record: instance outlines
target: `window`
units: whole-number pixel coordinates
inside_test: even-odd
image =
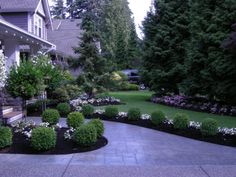
[[[40,37],[43,37],[43,20],[40,16],[36,15],[35,14],[34,23],[34,34]]]

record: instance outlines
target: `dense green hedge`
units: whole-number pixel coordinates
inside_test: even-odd
[[[13,137],[11,129],[8,127],[1,127],[0,125],[0,149],[11,145],[12,143],[12,137]]]

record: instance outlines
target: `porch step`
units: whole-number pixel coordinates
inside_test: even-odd
[[[3,107],[3,115],[5,115],[9,113],[13,112],[13,108],[11,107]]]
[[[4,122],[6,124],[8,124],[20,119],[23,117],[23,113],[19,111],[16,111],[8,113],[3,116]]]

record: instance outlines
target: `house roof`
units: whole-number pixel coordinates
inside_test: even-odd
[[[55,30],[49,30],[48,33],[48,40],[53,43],[56,44],[57,48],[56,52],[64,56],[69,57],[75,57],[75,54],[73,48],[74,47],[78,46],[80,40],[79,37],[81,37],[81,36],[83,32],[80,28],[81,20],[77,19],[73,20],[69,19],[54,19],[53,22],[53,29]]]
[[[16,41],[17,40],[25,41],[25,43],[29,43],[34,44],[41,45],[49,48],[56,49],[56,46],[52,43],[30,33],[24,30],[23,29],[16,26],[0,18],[0,36],[5,36],[14,37]]]
[[[0,0],[0,12],[20,12],[35,11],[35,9],[36,9],[38,5],[40,0]]]

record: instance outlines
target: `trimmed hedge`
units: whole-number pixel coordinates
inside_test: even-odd
[[[156,111],[151,114],[151,119],[152,123],[158,126],[159,125],[165,122],[166,120],[165,114],[161,111]]]
[[[115,106],[107,106],[105,109],[105,114],[104,112],[105,116],[106,116],[110,118],[116,117],[119,113],[118,108]]]
[[[141,112],[139,108],[130,108],[128,111],[128,120],[139,120],[141,117]]]
[[[60,115],[58,111],[59,110],[53,109],[48,109],[44,111],[42,115],[42,120],[43,122],[47,122],[51,125],[56,125],[59,121]]]
[[[95,126],[91,124],[87,124],[83,125],[76,129],[76,130],[73,136],[73,139],[77,145],[85,147],[91,146],[96,143],[97,139],[97,132]]]
[[[67,123],[68,127],[71,127],[76,128],[80,126],[84,123],[84,117],[82,113],[78,112],[73,112],[69,114],[67,119]]]
[[[218,128],[217,121],[213,119],[209,118],[206,119],[202,122],[200,130],[201,130],[202,135],[207,136],[213,136],[217,134],[218,130]]]
[[[89,105],[83,105],[82,108],[82,113],[85,117],[90,116],[94,113],[94,107],[88,104]]]
[[[173,124],[175,129],[184,129],[188,128],[189,124],[190,123],[189,118],[187,114],[179,113],[177,113],[174,117]]]
[[[55,147],[56,145],[56,132],[51,128],[43,127],[39,127],[32,130],[31,145],[34,150],[39,151],[46,151],[51,149]]]
[[[11,129],[8,127],[1,127],[0,125],[0,149],[1,149],[8,146],[12,145],[12,137],[13,137]]]
[[[96,127],[97,134],[97,138],[101,138],[103,136],[104,132],[104,126],[103,122],[99,119],[94,119],[92,120],[88,123],[94,125],[95,129]]]
[[[66,116],[70,113],[71,109],[70,105],[67,103],[59,103],[56,108],[59,112],[61,116]]]

